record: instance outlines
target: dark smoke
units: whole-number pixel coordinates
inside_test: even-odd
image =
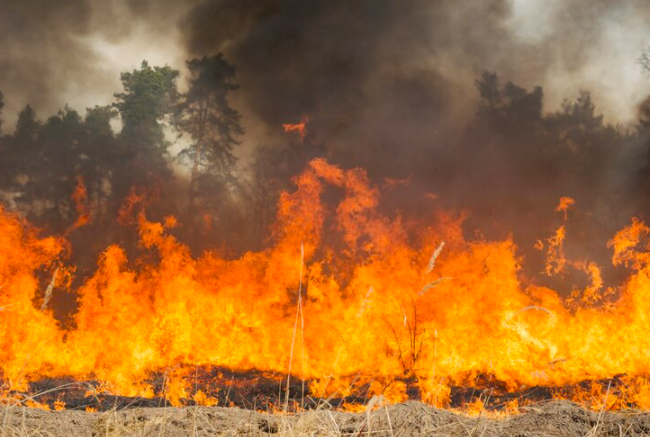
[[[642,2],[583,1],[547,2],[540,9],[551,15],[548,22],[518,23],[516,3],[504,0],[472,1],[409,0],[405,2],[391,0],[327,1],[273,0],[262,2],[234,0],[210,0],[197,5],[181,23],[190,55],[223,51],[237,67],[247,109],[273,129],[306,113],[312,116],[314,130],[323,141],[353,162],[384,174],[392,172],[406,173],[414,153],[423,149],[450,147],[447,133],[450,126],[467,121],[473,113],[477,95],[472,83],[484,70],[497,72],[503,77],[528,87],[542,84],[564,82],[573,95],[555,96],[556,106],[563,97],[575,98],[578,90],[591,85],[581,74],[589,64],[605,62],[615,49],[607,34],[608,23],[615,21],[622,25],[650,14],[650,5]],[[596,100],[602,90],[593,89]],[[638,27],[628,27],[628,32],[637,32]],[[631,50],[633,60],[641,53]]]
[[[636,61],[650,41],[646,24],[650,18],[650,3],[639,0],[620,2],[609,0],[530,1],[518,0],[184,0],[122,0],[110,2],[26,0],[0,3],[0,89],[5,94],[4,131],[9,131],[19,109],[29,102],[40,114],[50,115],[69,101],[77,110],[113,102],[112,94],[120,91],[119,72],[134,69],[153,48],[170,56],[153,64],[183,68],[182,60],[221,53],[236,67],[236,106],[244,116],[245,135],[238,176],[242,177],[241,204],[254,205],[243,216],[266,219],[263,223],[247,223],[258,231],[239,230],[257,242],[266,234],[277,190],[290,188],[290,177],[299,172],[310,158],[323,155],[340,166],[366,168],[374,181],[381,184],[387,179],[409,181],[386,190],[385,209],[427,221],[437,207],[469,212],[466,229],[470,236],[502,239],[512,232],[527,255],[536,240],[547,236],[562,220],[553,210],[561,196],[573,196],[577,202],[570,233],[576,257],[593,255],[604,265],[609,254],[604,242],[633,215],[647,215],[650,172],[647,159],[648,105],[637,115],[634,108],[646,98],[650,88],[640,86],[641,67]],[[310,116],[306,141],[282,132],[282,124],[295,122]],[[101,44],[115,45],[112,60]],[[609,120],[627,122],[624,126],[609,125]],[[185,192],[180,185],[170,193]]]
[[[648,212],[646,152],[648,139],[643,128],[610,126],[600,114],[620,112],[617,100],[629,98],[630,108],[642,100],[647,90],[630,90],[625,83],[608,84],[607,57],[626,56],[627,68],[634,68],[644,46],[621,48],[616,31],[626,30],[629,41],[648,41],[641,23],[650,16],[650,4],[643,2],[584,1],[546,2],[527,15],[520,9],[534,3],[496,0],[482,2],[419,0],[402,1],[380,0],[267,1],[209,0],[198,5],[180,22],[190,55],[222,51],[238,67],[243,103],[252,120],[265,126],[269,141],[285,142],[279,127],[309,114],[314,141],[325,145],[325,154],[337,164],[365,167],[374,178],[411,178],[399,202],[388,205],[417,214],[428,214],[421,194],[434,191],[439,197],[439,206],[470,211],[467,230],[491,238],[504,238],[512,232],[538,270],[542,257],[530,248],[562,220],[553,212],[560,196],[571,196],[578,200],[568,244],[576,257],[592,256],[605,265],[609,261],[605,242],[634,215]],[[500,100],[487,109],[474,82],[485,70],[498,72]],[[534,86],[549,84],[550,93]],[[602,71],[597,81],[593,77],[593,70]],[[578,93],[587,88],[592,94]]]

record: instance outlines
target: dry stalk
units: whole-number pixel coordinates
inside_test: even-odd
[[[361,318],[372,302],[371,296],[374,292],[374,287],[370,286],[360,306],[360,308],[357,314],[357,318]]]
[[[52,295],[53,290],[55,286],[58,273],[59,269],[57,268],[55,271],[49,284],[45,291],[43,303],[40,309],[41,311],[45,311],[50,300]]]
[[[436,261],[443,249],[445,244],[444,240],[437,248],[433,253],[429,261],[427,268],[427,274],[431,272],[435,266]]]
[[[605,397],[598,416],[597,421],[595,425],[589,432],[586,437],[593,437],[597,436],[600,423],[604,414],[605,408],[607,404],[607,401],[611,386],[611,379],[608,384],[608,386]]]
[[[542,312],[545,312],[550,315],[553,315],[553,313],[549,310],[545,308],[538,306],[534,305],[530,305],[530,306],[525,307],[516,312],[518,313],[534,310]]]
[[[454,278],[451,277],[441,277],[431,282],[424,285],[418,294],[420,296],[424,295],[425,294],[432,288],[436,286],[442,282],[446,280],[450,280]]]
[[[301,243],[300,275],[299,282],[298,298],[297,302],[296,315],[293,332],[290,354],[290,359],[287,377],[287,385],[285,391],[285,399],[284,412],[288,411],[289,397],[290,381],[293,357],[297,331],[298,322],[300,319],[301,325],[301,344],[302,366],[301,372],[303,400],[300,402],[304,403],[304,375],[302,374],[304,370],[304,318],[302,310],[302,281],[304,261],[304,243]]]
[[[394,437],[394,434],[392,424],[390,417],[389,411],[387,406],[386,405],[384,406],[387,418],[387,420],[389,427],[391,437]]]

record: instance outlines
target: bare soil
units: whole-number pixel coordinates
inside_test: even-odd
[[[522,408],[521,414],[504,417],[472,417],[438,409],[415,401],[382,407],[363,413],[348,413],[319,409],[293,415],[271,414],[231,407],[135,408],[92,413],[71,410],[61,411],[48,411],[19,407],[5,407],[0,410],[1,436],[86,436],[90,437],[111,436],[372,436],[459,436],[470,437],[507,436],[526,437],[549,436],[631,436],[650,435],[650,413],[628,410],[616,413],[597,413],[588,411],[569,401],[553,401],[531,407]]]

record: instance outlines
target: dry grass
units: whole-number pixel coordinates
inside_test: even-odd
[[[18,406],[0,408],[1,419],[0,436],[50,436],[126,437],[217,436],[339,437],[347,436],[366,437],[434,436],[467,437],[512,436],[530,437],[545,436],[615,436],[622,437],[646,435],[650,432],[650,413],[608,413],[605,408],[599,412],[590,412],[568,402],[550,402],[534,407],[519,415],[495,417],[489,415],[469,416],[436,409],[418,402],[384,406],[381,398],[374,398],[369,401],[365,412],[353,414],[336,411],[325,406],[298,414],[269,414],[235,408],[209,407],[116,409],[100,413],[88,413],[77,411],[45,411]]]

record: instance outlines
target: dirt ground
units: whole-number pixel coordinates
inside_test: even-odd
[[[629,411],[617,413],[593,413],[567,401],[554,401],[526,409],[520,414],[501,418],[471,417],[433,408],[417,401],[377,408],[370,413],[344,413],[321,409],[294,415],[269,414],[236,408],[213,407],[157,408],[137,408],[94,413],[78,411],[48,411],[18,407],[7,407],[0,410],[2,427],[0,432],[2,436],[87,436],[91,437],[110,436],[347,436],[462,436],[469,437],[508,436],[525,437],[548,436],[631,436],[650,435],[650,413]]]

